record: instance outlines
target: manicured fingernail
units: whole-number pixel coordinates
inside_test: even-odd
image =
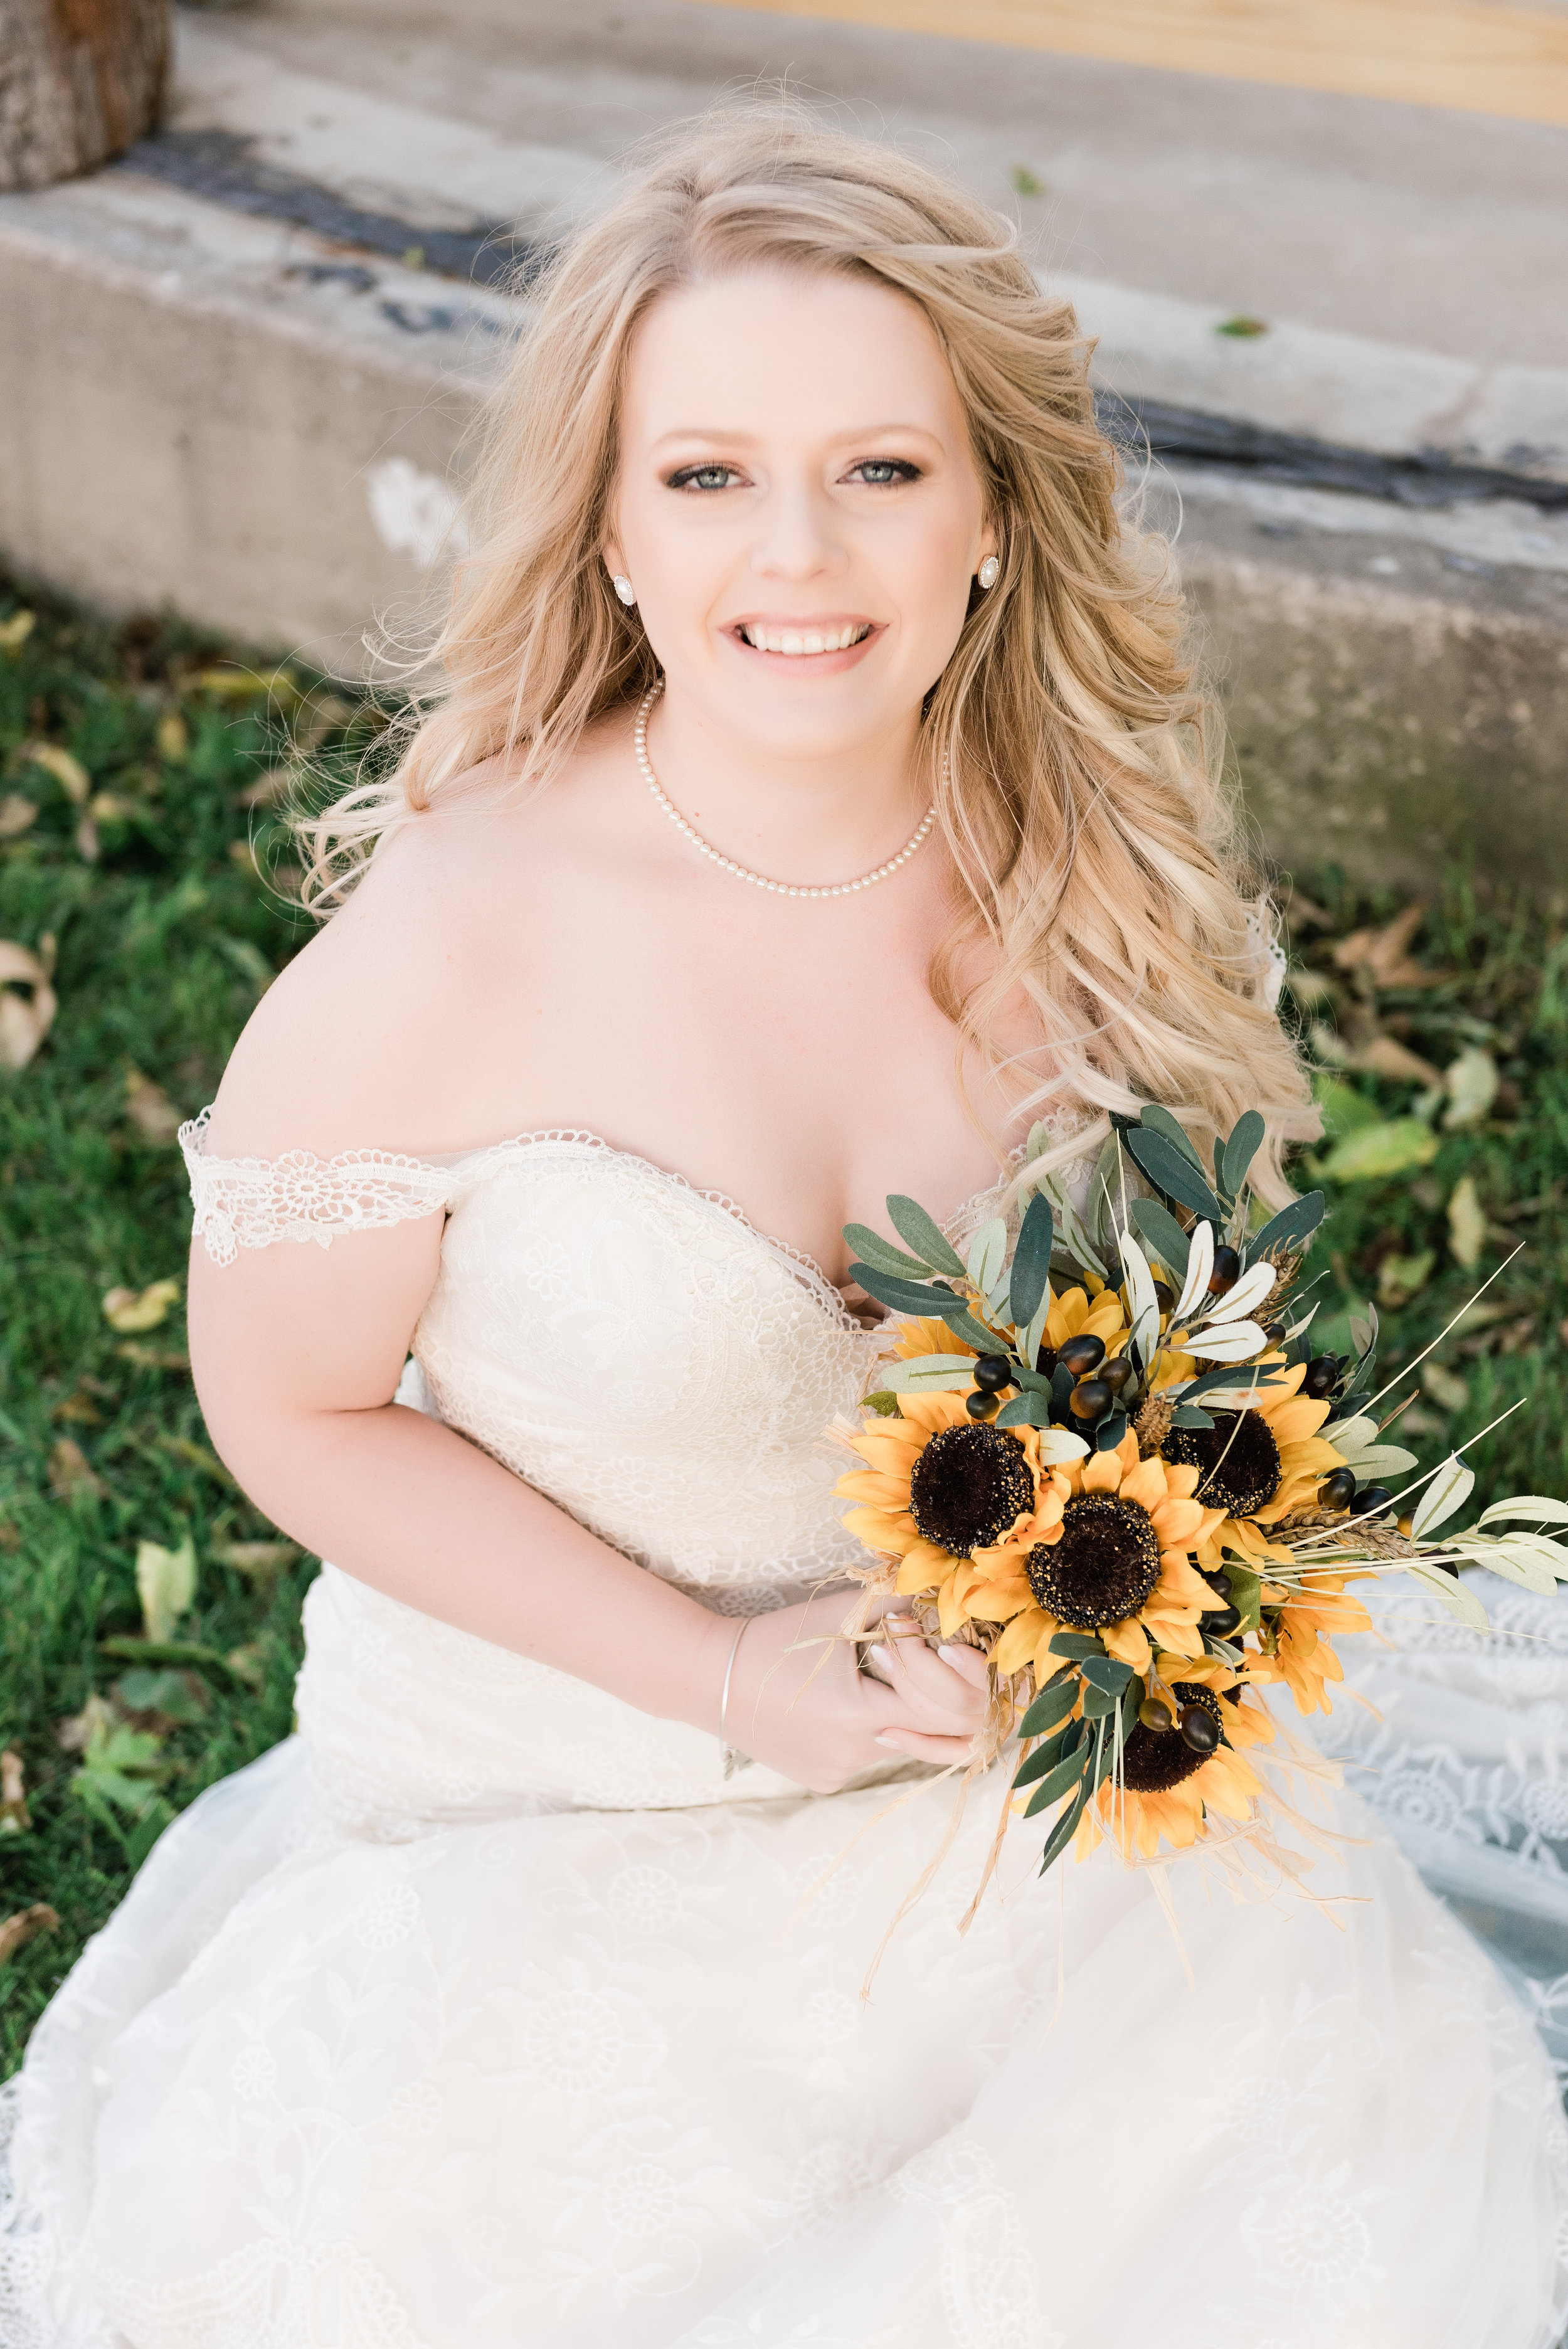
[[[961,1654],[971,1651],[961,1649],[952,1644],[941,1644],[937,1650],[938,1658],[951,1665],[957,1661]]]
[[[882,1733],[877,1735],[873,1742],[880,1745],[899,1750],[896,1738],[890,1733]]]
[[[893,1668],[893,1661],[889,1649],[886,1644],[880,1642],[872,1646],[868,1651],[871,1658],[886,1672],[891,1672]]]

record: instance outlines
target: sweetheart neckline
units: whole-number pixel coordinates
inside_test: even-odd
[[[701,1187],[678,1172],[660,1165],[643,1154],[615,1145],[586,1128],[552,1128],[521,1134],[461,1151],[423,1157],[370,1148],[347,1149],[325,1160],[306,1150],[286,1153],[273,1160],[257,1157],[208,1159],[202,1144],[215,1104],[207,1104],[181,1133],[182,1145],[211,1165],[263,1172],[286,1158],[304,1165],[333,1171],[371,1159],[394,1171],[459,1174],[487,1160],[551,1145],[575,1147],[640,1169],[662,1182],[673,1185],[723,1213],[730,1223],[770,1252],[783,1256],[796,1270],[807,1276],[806,1285],[845,1327],[860,1336],[877,1337],[883,1324],[866,1330],[848,1306],[843,1294],[814,1257],[758,1226],[731,1195],[717,1187]],[[1007,1174],[966,1197],[940,1226],[946,1234],[1006,1188]]]

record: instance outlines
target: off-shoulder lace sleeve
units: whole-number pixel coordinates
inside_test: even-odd
[[[301,1150],[270,1160],[206,1156],[202,1145],[211,1112],[210,1106],[179,1130],[194,1206],[193,1229],[216,1264],[231,1264],[240,1248],[259,1249],[279,1240],[315,1241],[324,1248],[340,1233],[384,1227],[427,1215],[449,1203],[458,1185],[453,1170],[374,1148],[346,1152],[325,1160]]]

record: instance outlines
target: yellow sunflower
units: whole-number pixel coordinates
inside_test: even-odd
[[[1294,1553],[1264,1530],[1314,1502],[1318,1484],[1344,1461],[1333,1444],[1317,1434],[1332,1406],[1297,1392],[1307,1367],[1300,1363],[1286,1371],[1280,1384],[1260,1390],[1256,1402],[1242,1411],[1214,1411],[1212,1429],[1171,1428],[1161,1445],[1164,1459],[1197,1468],[1196,1496],[1214,1514],[1214,1527],[1199,1551],[1199,1563],[1211,1570],[1221,1568],[1225,1548],[1240,1554],[1257,1570],[1266,1570],[1267,1560],[1294,1563]],[[1264,1356],[1258,1367],[1283,1368],[1282,1356]],[[1238,1386],[1246,1374],[1238,1370]]]
[[[901,1394],[899,1416],[872,1420],[849,1442],[868,1465],[840,1479],[837,1493],[861,1505],[845,1513],[845,1526],[872,1550],[902,1559],[896,1587],[902,1593],[935,1593],[944,1636],[949,1636],[967,1616],[985,1620],[1004,1619],[975,1603],[974,1591],[994,1578],[975,1566],[975,1553],[1008,1540],[1022,1527],[1047,1525],[1058,1518],[1068,1489],[1060,1473],[1041,1466],[1038,1431],[1029,1427],[1002,1430],[971,1417],[962,1394]]]
[[[1011,1673],[1032,1662],[1040,1685],[1060,1663],[1049,1654],[1049,1641],[1059,1629],[1098,1632],[1106,1649],[1141,1673],[1149,1670],[1154,1644],[1191,1659],[1203,1654],[1199,1619],[1215,1605],[1213,1591],[1191,1566],[1190,1553],[1209,1537],[1220,1516],[1192,1497],[1199,1472],[1159,1459],[1140,1460],[1137,1436],[1130,1430],[1117,1446],[1051,1471],[1037,1511],[1006,1537],[975,1554],[975,1567],[983,1576],[967,1600],[970,1611],[1006,1624],[993,1653],[999,1672]]]
[[[1248,1660],[1253,1679],[1273,1680],[1288,1685],[1301,1713],[1333,1710],[1327,1684],[1343,1680],[1343,1668],[1327,1635],[1371,1630],[1371,1619],[1361,1602],[1345,1592],[1346,1575],[1312,1573],[1300,1592],[1264,1585],[1264,1597],[1282,1599],[1273,1653]]]
[[[1236,1678],[1212,1658],[1192,1665],[1181,1659],[1162,1658],[1160,1661],[1182,1676],[1166,1682],[1181,1711],[1194,1706],[1212,1721],[1221,1741],[1206,1751],[1191,1746],[1174,1723],[1164,1731],[1136,1725],[1123,1746],[1120,1782],[1104,1781],[1086,1808],[1074,1837],[1075,1855],[1081,1860],[1109,1837],[1126,1858],[1153,1856],[1162,1837],[1176,1850],[1189,1847],[1202,1837],[1208,1812],[1243,1821],[1265,1790],[1243,1755],[1243,1749],[1272,1740],[1274,1727],[1264,1712],[1242,1701]]]

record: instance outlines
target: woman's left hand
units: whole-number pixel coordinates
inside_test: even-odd
[[[943,1766],[967,1764],[986,1715],[989,1699],[987,1660],[978,1650],[961,1643],[932,1645],[919,1634],[908,1617],[893,1613],[883,1618],[881,1637],[866,1644],[869,1671],[899,1695],[921,1725],[889,1727],[877,1734],[877,1744]]]

